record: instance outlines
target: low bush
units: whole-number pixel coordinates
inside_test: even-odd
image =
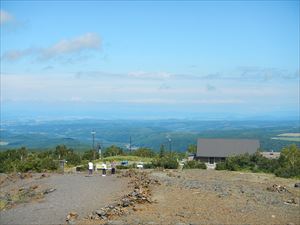
[[[165,156],[161,158],[154,159],[152,163],[154,167],[161,167],[167,169],[177,169],[179,164],[178,163],[177,158],[174,156],[170,154],[170,155]]]
[[[124,165],[116,165],[116,168],[119,169],[132,169],[137,168],[136,165],[136,163],[132,163],[134,164]]]
[[[146,163],[148,164],[144,164],[143,167],[145,169],[151,169],[156,168],[154,167],[156,166],[151,163]]]
[[[217,163],[216,166],[216,170],[226,170],[227,168],[226,167],[226,163],[224,162],[219,162],[221,163]]]
[[[205,169],[207,168],[205,164],[206,163],[200,162],[202,161],[193,160],[191,161],[187,161],[184,165],[183,169]]]
[[[128,169],[131,168],[127,165],[116,165],[116,169]]]

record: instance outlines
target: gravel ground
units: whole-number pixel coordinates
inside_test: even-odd
[[[155,203],[151,204],[138,205],[135,212],[122,217],[122,224],[173,224],[177,225],[200,224],[261,224],[259,225],[279,224],[288,225],[286,224],[300,225],[300,209],[299,204],[300,192],[300,188],[294,188],[294,184],[300,181],[295,179],[285,179],[276,177],[270,174],[265,174],[207,170],[185,170],[180,172],[174,171],[153,171],[151,176],[159,180],[163,185],[157,186],[153,189],[152,197]],[[267,191],[267,188],[275,184],[286,187],[288,191],[280,192]],[[292,204],[286,203],[292,199],[295,201]]]
[[[55,191],[46,195],[45,198],[38,202],[23,203],[12,208],[0,212],[0,225],[9,224],[13,225],[24,224],[28,225],[31,224],[64,224],[66,217],[70,211],[78,212],[79,218],[83,218],[89,213],[94,210],[102,207],[113,200],[118,198],[127,192],[127,184],[128,180],[124,178],[118,178],[115,176],[109,176],[103,177],[97,174],[90,177],[86,176],[86,174],[67,174],[63,175],[55,174],[49,177],[41,179],[37,179],[33,178],[24,180],[20,180],[12,182],[7,185],[1,185],[1,191],[13,188],[17,188],[34,184],[42,185],[44,187],[56,188]]]

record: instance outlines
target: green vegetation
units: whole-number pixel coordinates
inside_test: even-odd
[[[193,160],[191,161],[187,161],[184,165],[183,169],[205,169],[207,168],[205,164],[205,163],[199,161]]]
[[[167,169],[177,169],[179,164],[178,163],[178,155],[175,153],[169,153],[167,154],[166,154],[162,157],[156,157],[152,162],[153,167],[161,167]]]
[[[258,152],[252,155],[248,154],[244,154],[228,157],[223,163],[218,163],[216,169],[219,170],[226,170],[237,171],[244,170],[248,171],[257,172],[273,173],[277,176],[289,178],[287,177],[300,177],[300,149],[295,145],[291,145],[291,146],[284,148],[281,152],[279,159],[268,159],[264,157]]]
[[[144,162],[151,162],[153,158],[146,157],[142,157],[130,155],[124,155],[120,156],[113,156],[102,158],[104,159],[100,161],[128,161],[141,162],[139,161]]]
[[[105,149],[104,153],[103,154],[104,157],[108,157],[120,155],[124,155],[123,149],[117,146],[113,145]]]
[[[81,165],[82,169],[85,170],[88,161],[93,160],[94,162],[105,161],[109,162],[114,161],[118,162],[123,161],[129,161],[134,163],[122,166],[118,166],[119,169],[127,168],[135,168],[137,162],[144,162],[144,168],[154,168],[159,167],[167,169],[178,169],[179,161],[186,157],[187,153],[173,152],[166,152],[163,144],[158,154],[148,148],[141,148],[131,152],[125,151],[121,148],[114,145],[107,148],[103,151],[104,158],[99,159],[99,154],[93,150],[89,150],[84,152],[75,152],[74,150],[63,145],[58,145],[55,149],[41,152],[37,151],[30,151],[23,147],[18,149],[9,150],[0,152],[0,172],[22,172],[35,171],[37,172],[58,170],[59,164],[59,160],[66,160],[66,167]],[[264,157],[258,152],[254,154],[242,154],[229,157],[223,162],[217,164],[216,170],[247,171],[258,172],[273,173],[277,176],[284,177],[300,177],[300,148],[296,145],[291,145],[288,147],[283,148],[279,159],[268,159]],[[195,168],[204,169],[206,168],[205,164],[197,161],[190,161],[184,164],[184,169],[191,169]],[[188,146],[189,152],[194,151],[195,146]]]
[[[197,145],[193,144],[190,144],[187,149],[188,154],[189,153],[193,153],[193,154],[197,153]]]
[[[0,172],[24,172],[33,171],[37,172],[48,171],[54,171],[58,170],[59,164],[59,160],[66,160],[66,167],[78,166],[78,169],[85,170],[88,161],[92,161],[96,162],[103,161],[123,161],[146,162],[150,164],[158,155],[152,150],[148,148],[141,148],[131,152],[126,152],[121,148],[117,146],[113,145],[107,148],[103,152],[104,159],[99,159],[100,157],[98,152],[92,150],[88,150],[84,152],[76,152],[72,149],[68,148],[64,145],[58,145],[54,150],[40,151],[30,151],[23,147],[19,149],[9,150],[4,151],[0,152]],[[132,164],[123,168],[129,168],[136,167],[136,165]]]

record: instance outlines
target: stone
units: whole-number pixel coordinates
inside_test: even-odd
[[[38,185],[32,185],[31,184],[30,189],[34,189],[33,190],[38,188]]]
[[[19,191],[21,191],[25,190],[25,187],[21,187],[20,186]]]
[[[45,190],[44,190],[43,194],[48,194],[55,191],[57,189],[53,188],[49,188]]]
[[[69,214],[67,216],[66,220],[68,223],[69,224],[75,224],[74,221],[75,220],[79,217],[78,216],[77,212],[69,212]]]
[[[297,204],[296,200],[293,198],[291,199],[290,199],[284,202],[287,204]]]
[[[94,214],[96,214],[101,217],[106,216],[107,213],[103,210],[96,210],[95,209]]]
[[[131,203],[130,199],[126,198],[125,198],[123,199],[122,200],[122,205],[123,207],[127,207],[131,205]]]
[[[299,183],[295,183],[294,187],[296,188],[300,188],[300,181]]]

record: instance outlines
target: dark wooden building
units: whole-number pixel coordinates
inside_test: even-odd
[[[200,160],[203,162],[210,164],[214,164],[225,160],[228,156],[241,154],[245,153],[249,153],[250,154],[254,153],[259,149],[260,145],[258,140],[246,139],[207,139],[199,138],[197,144],[197,150],[196,159]]]

